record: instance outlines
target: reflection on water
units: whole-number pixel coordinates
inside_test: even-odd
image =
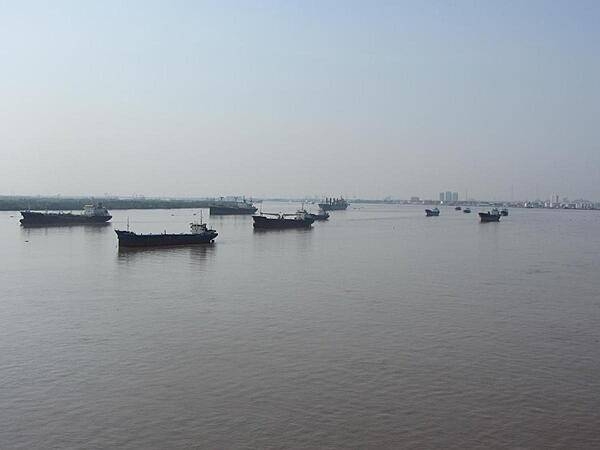
[[[174,246],[136,247],[119,247],[117,253],[117,259],[120,264],[142,263],[149,265],[156,264],[181,264],[185,257],[191,264],[198,265],[204,264],[215,255],[217,244],[208,244],[185,246]]]
[[[49,228],[56,229],[61,228],[65,229],[70,228],[100,229],[112,226],[112,222],[103,222],[99,223],[85,223],[61,224],[30,224],[32,223],[25,224],[21,223],[20,226],[24,229],[30,229]]]
[[[215,245],[213,242],[200,245],[157,246],[147,247],[127,247],[119,246],[117,254],[119,258],[127,258],[140,255],[151,255],[155,254],[160,255],[175,255],[188,254],[201,255],[204,257],[213,252]]]

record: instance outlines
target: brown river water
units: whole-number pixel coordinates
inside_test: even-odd
[[[206,217],[220,235],[213,246],[119,251],[114,228],[124,228],[128,217],[134,232],[186,231],[197,210],[114,211],[111,225],[24,229],[18,225],[19,212],[0,212],[0,449],[208,448],[213,449],[276,448],[600,448],[600,212],[513,209],[500,223],[480,224],[477,217],[443,207],[440,217],[426,218],[421,207],[356,204],[309,229],[253,233],[251,217]],[[265,203],[264,211],[294,211],[299,205],[288,203]]]

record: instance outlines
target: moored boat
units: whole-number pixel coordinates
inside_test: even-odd
[[[209,209],[210,215],[250,215],[255,213],[257,209],[251,201],[247,201],[244,197],[241,201],[238,201],[238,197],[236,197],[232,200],[225,200],[222,199],[210,205]]]
[[[480,212],[478,213],[481,220],[481,222],[499,222],[501,215],[497,208],[495,208],[490,211],[486,212]]]
[[[319,207],[324,211],[342,210],[346,210],[349,204],[343,197],[338,198],[325,198],[324,202],[319,203]]]
[[[310,213],[305,210],[300,210],[297,212],[302,213],[306,213],[308,217],[312,217],[315,221],[325,221],[329,219],[330,215],[329,213],[323,210],[320,210],[316,213]]]
[[[463,209],[463,213],[471,213],[471,209],[467,207],[468,208]]]
[[[205,223],[200,223],[194,222],[190,224],[190,233],[184,233],[174,234],[170,233],[150,234],[140,234],[127,230],[114,230],[118,238],[119,246],[126,247],[147,247],[191,245],[213,243],[218,234],[215,230],[209,229]]]
[[[462,207],[460,206],[456,206],[455,209],[457,211],[461,211],[462,209]]]
[[[325,221],[329,219],[330,215],[329,213],[323,210],[319,210],[316,214],[311,214],[313,218],[317,221]]]
[[[254,223],[253,225],[255,229],[279,229],[302,228],[310,228],[315,220],[312,216],[304,211],[299,211],[293,214],[271,213],[263,213],[253,216]]]
[[[433,216],[439,216],[440,212],[440,211],[437,207],[432,209],[427,209],[425,210],[426,214],[426,216],[430,217]]]
[[[101,224],[109,221],[112,217],[106,208],[101,203],[90,205],[85,205],[83,211],[77,215],[70,212],[45,212],[21,211],[22,219],[20,219],[20,223],[25,226],[32,225],[70,225],[93,224]]]

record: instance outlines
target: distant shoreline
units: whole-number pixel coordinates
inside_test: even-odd
[[[82,210],[84,205],[96,203],[101,203],[110,210],[137,209],[172,209],[195,208],[207,208],[216,201],[209,199],[198,200],[172,199],[159,199],[147,198],[133,199],[111,198],[85,197],[66,197],[64,198],[52,197],[1,196],[0,199],[0,211],[42,210],[65,211],[71,211]]]
[[[59,211],[80,211],[86,204],[101,203],[110,210],[141,209],[139,210],[162,209],[208,208],[222,199],[212,198],[186,199],[182,198],[129,198],[107,197],[68,197],[46,196],[0,196],[0,211],[44,210]],[[476,207],[499,207],[543,209],[596,210],[600,210],[600,204],[587,203],[585,207],[575,207],[547,206],[542,203],[529,203],[533,206],[526,206],[526,202],[471,201],[459,201],[442,205],[450,207],[457,205]],[[368,204],[411,205],[415,206],[436,205],[442,206],[438,201],[430,200],[425,200],[418,202],[403,200],[357,199],[349,199],[350,204]],[[268,201],[291,202],[319,202],[315,199],[299,199],[270,198],[266,199],[255,199],[255,202]]]

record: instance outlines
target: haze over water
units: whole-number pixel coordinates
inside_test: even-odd
[[[444,208],[439,218],[427,218],[419,207],[356,205],[307,231],[253,232],[251,217],[209,218],[220,234],[214,246],[119,252],[113,228],[124,228],[127,216],[135,232],[185,231],[196,210],[115,211],[111,226],[21,229],[17,213],[0,213],[0,405],[0,448],[338,448],[463,447],[598,448],[600,443],[600,309],[598,270],[600,260],[599,213],[516,209],[499,224],[479,224],[475,216]],[[297,204],[264,204],[263,211],[296,210]]]

